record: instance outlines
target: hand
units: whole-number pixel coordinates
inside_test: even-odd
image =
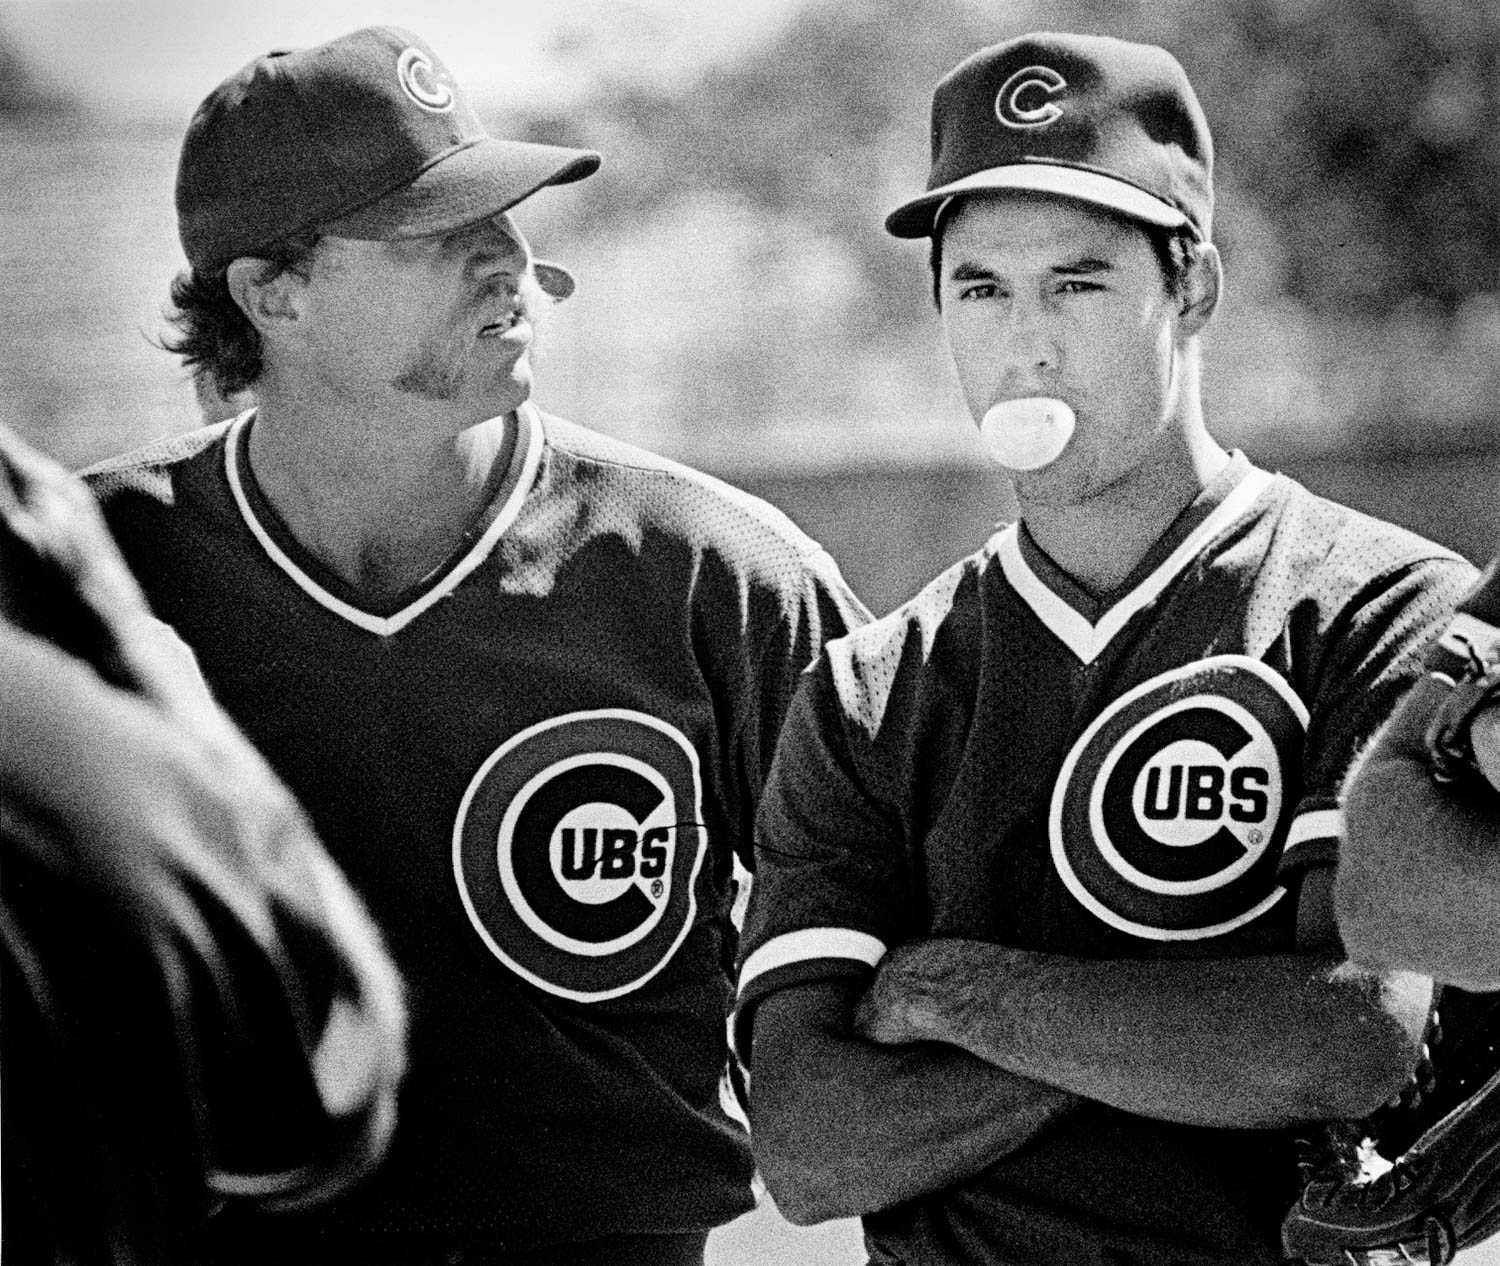
[[[854,1028],[856,1035],[878,1044],[895,1045],[924,1041],[951,1041],[965,1010],[969,966],[977,956],[986,956],[1000,948],[955,938],[939,938],[897,946],[881,961],[875,977],[855,1009]]]

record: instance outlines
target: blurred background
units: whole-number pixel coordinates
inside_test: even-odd
[[[984,538],[1013,509],[1004,477],[985,465],[952,377],[928,291],[925,250],[883,234],[883,213],[926,183],[928,99],[935,80],[974,49],[1035,27],[1095,31],[1164,44],[1194,80],[1218,142],[1216,235],[1226,262],[1228,296],[1204,340],[1209,425],[1223,439],[1326,494],[1410,526],[1480,560],[1500,545],[1500,6],[1451,0],[600,0],[390,2],[36,0],[0,4],[0,264],[0,418],[69,465],[80,465],[216,416],[157,341],[169,279],[182,264],[171,211],[177,146],[191,109],[225,74],[271,47],[312,44],[373,21],[413,27],[438,50],[496,132],[603,150],[599,177],[531,199],[518,217],[539,253],[570,264],[580,292],[558,311],[538,360],[539,402],[556,413],[700,466],[774,500],[831,550],[872,609],[887,611]],[[715,1236],[715,1266],[862,1262],[851,1224],[798,1233],[766,1210]],[[1470,1266],[1500,1261],[1485,1249],[1465,1257]]]

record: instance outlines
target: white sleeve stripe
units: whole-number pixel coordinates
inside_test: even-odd
[[[877,937],[847,928],[821,927],[800,930],[775,937],[754,951],[745,961],[740,974],[739,988],[743,992],[752,981],[768,972],[793,963],[815,959],[832,958],[853,959],[872,967],[879,963],[887,948]]]
[[[1340,834],[1342,822],[1342,812],[1338,809],[1311,810],[1300,815],[1292,822],[1283,850],[1288,852],[1298,846],[1314,840],[1337,838]]]
[[[1448,629],[1440,639],[1440,646],[1467,659],[1471,647],[1483,659],[1487,661],[1500,649],[1500,629],[1467,613],[1460,612],[1454,615]]]

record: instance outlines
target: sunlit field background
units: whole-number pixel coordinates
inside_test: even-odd
[[[1013,512],[1003,477],[985,467],[953,381],[928,293],[925,251],[884,235],[883,213],[926,182],[928,98],[935,79],[976,47],[1037,27],[1096,31],[1164,43],[1189,69],[1218,144],[1216,233],[1229,278],[1226,301],[1204,340],[1209,425],[1224,439],[1323,492],[1413,527],[1480,560],[1500,545],[1500,7],[1447,0],[603,0],[371,3],[40,0],[0,5],[0,265],[0,419],[73,466],[223,414],[231,405],[199,401],[174,360],[156,348],[168,281],[182,264],[170,207],[177,146],[191,107],[229,71],[270,47],[314,43],[372,21],[396,21],[423,34],[468,87],[496,132],[601,149],[607,162],[597,178],[531,199],[518,217],[539,253],[570,264],[580,291],[556,313],[538,364],[539,402],[577,421],[701,466],[774,500],[828,546],[873,609],[889,610]],[[852,1223],[798,1232],[765,1209],[714,1236],[714,1266],[837,1266],[864,1261]],[[1489,1248],[1465,1255],[1466,1266],[1500,1262]]]

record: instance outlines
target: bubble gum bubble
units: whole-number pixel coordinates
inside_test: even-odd
[[[1071,407],[1061,400],[1033,397],[998,402],[987,411],[980,425],[981,439],[990,456],[999,464],[1014,470],[1034,470],[1047,465],[1059,458],[1072,436],[1077,421]]]

